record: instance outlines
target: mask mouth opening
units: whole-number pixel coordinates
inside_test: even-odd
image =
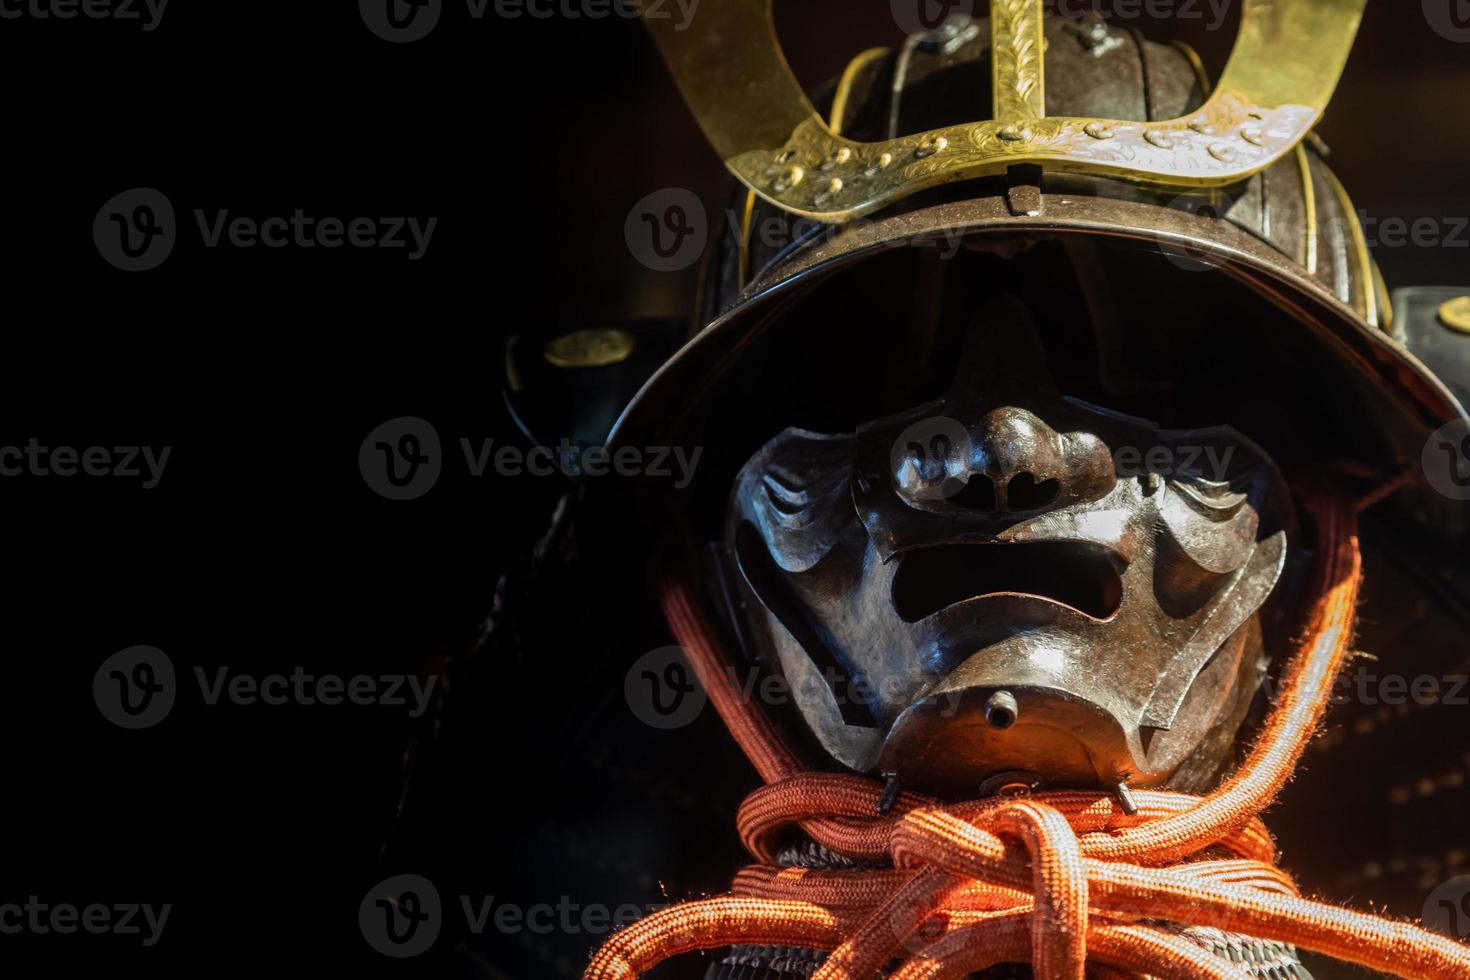
[[[893,582],[892,598],[897,614],[907,623],[916,623],[951,606],[974,599],[1002,595],[1019,595],[1056,603],[1098,621],[1107,621],[1118,611],[1122,600],[1122,581],[1113,556],[1106,548],[1088,542],[969,542],[919,546],[902,552]]]

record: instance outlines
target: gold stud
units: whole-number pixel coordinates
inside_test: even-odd
[[[545,359],[554,366],[567,369],[603,367],[622,362],[630,356],[635,346],[635,338],[625,331],[613,329],[588,329],[566,334],[551,341],[544,349]]]
[[[943,150],[947,147],[948,143],[947,138],[941,136],[924,139],[915,150],[915,156],[921,158],[927,157]]]
[[[772,188],[777,192],[783,192],[799,184],[805,176],[804,168],[799,165],[792,164],[775,182]]]
[[[1464,333],[1470,333],[1470,295],[1456,297],[1446,302],[1439,307],[1438,314],[1440,320],[1448,328]]]

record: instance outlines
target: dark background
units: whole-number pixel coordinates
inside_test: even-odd
[[[156,948],[122,936],[0,936],[0,960],[9,975],[51,975],[98,963],[160,975],[373,973],[537,976],[536,968],[438,959],[390,965],[363,944],[355,913],[365,889],[388,871],[412,870],[413,846],[392,837],[405,748],[424,723],[385,707],[207,707],[186,696],[161,726],[128,733],[103,720],[89,694],[94,671],[109,654],[136,643],[162,647],[185,676],[196,666],[251,672],[433,673],[474,638],[502,570],[531,546],[562,487],[556,478],[470,478],[453,465],[425,498],[399,504],[373,494],[357,469],[358,444],[381,421],[410,414],[430,420],[442,437],[520,441],[499,393],[504,338],[687,311],[696,272],[654,273],[636,261],[623,236],[633,202],[662,187],[691,187],[719,219],[728,185],[638,24],[620,18],[472,19],[453,1],[428,39],[394,46],[369,33],[351,1],[276,4],[175,1],[152,33],[131,21],[0,20],[6,158],[4,359],[0,368],[0,444],[173,446],[161,485],[89,478],[0,478],[5,568],[6,839],[0,901],[173,903],[173,913]],[[1338,173],[1369,215],[1447,218],[1468,213],[1470,47],[1436,36],[1415,4],[1375,0],[1322,132]],[[318,217],[438,216],[426,258],[376,250],[204,249],[191,222],[194,207],[268,218],[300,208]],[[803,82],[831,76],[860,48],[900,39],[887,4],[780,4],[782,39]],[[104,263],[90,237],[94,215],[113,194],[141,185],[165,192],[184,224],[176,251],[158,270],[127,275]],[[440,865],[462,844],[462,880],[478,882],[472,856],[496,851],[496,807],[536,809],[536,788],[497,784],[498,759],[538,739],[537,717],[523,718],[520,737],[487,751],[483,772],[477,840],[426,844]],[[1470,249],[1378,248],[1389,285],[1467,283]],[[1218,71],[1232,32],[1141,19],[1150,37],[1189,37]],[[571,648],[546,676],[580,667]],[[516,712],[516,691],[485,710]]]

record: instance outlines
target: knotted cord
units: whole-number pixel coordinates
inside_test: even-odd
[[[1409,978],[1470,978],[1470,948],[1414,925],[1303,898],[1290,877],[1275,865],[1275,844],[1258,816],[1283,788],[1326,710],[1334,681],[1347,662],[1361,572],[1356,502],[1333,487],[1317,487],[1303,499],[1316,531],[1317,551],[1311,594],[1318,597],[1303,642],[1284,670],[1279,697],[1248,757],[1223,784],[1206,796],[1134,790],[1138,812],[1128,815],[1110,793],[1051,792],[946,805],[922,794],[902,792],[886,815],[878,815],[883,786],[865,777],[809,772],[779,738],[766,714],[739,693],[713,630],[682,580],[669,576],[659,584],[665,615],[714,706],[767,785],[749,794],[736,819],[743,844],[759,863],[738,873],[730,895],[671,905],[612,936],[592,959],[585,980],[626,980],[679,953],[745,944],[797,946],[831,951],[812,980],[867,980],[899,961],[893,980],[955,979],[999,963],[1029,962],[1039,980],[1145,976],[1246,980],[1252,974],[1179,935],[1179,927],[1206,926],[1292,945]],[[884,867],[814,869],[778,866],[774,852],[778,836],[794,824],[837,855]]]

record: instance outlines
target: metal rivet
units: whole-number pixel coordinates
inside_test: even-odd
[[[1212,157],[1223,162],[1229,162],[1234,156],[1235,151],[1232,147],[1224,143],[1213,143],[1208,147],[1208,151]]]
[[[948,142],[944,136],[932,138],[926,138],[915,150],[915,156],[922,158],[944,150],[947,146]]]
[[[1115,135],[1113,129],[1100,121],[1088,122],[1084,127],[1085,134],[1094,139],[1103,140],[1110,139]]]
[[[836,166],[847,163],[851,156],[851,148],[843,147],[837,150],[834,154],[823,161],[821,168],[823,170],[829,170]]]
[[[890,165],[893,159],[892,154],[888,152],[881,153],[873,164],[869,166],[865,172],[866,176],[870,177],[874,176],[880,171]]]
[[[782,192],[795,186],[801,182],[805,175],[804,169],[799,165],[792,165],[775,182],[773,186],[775,191]]]
[[[1254,145],[1261,145],[1264,140],[1264,133],[1261,127],[1253,125],[1248,125],[1241,128],[1240,135],[1243,140]]]
[[[1195,132],[1205,135],[1213,135],[1216,131],[1214,126],[1203,116],[1197,116],[1189,122],[1189,128]]]
[[[1169,133],[1164,130],[1155,129],[1145,130],[1144,136],[1145,140],[1156,147],[1164,149],[1169,149],[1173,147],[1173,142]]]
[[[997,134],[1002,140],[1011,141],[1020,141],[1029,140],[1032,135],[1031,130],[1023,125],[1012,123],[1004,125],[1000,128]]]

